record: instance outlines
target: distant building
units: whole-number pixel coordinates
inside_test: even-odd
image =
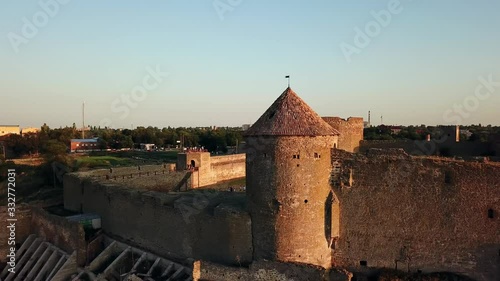
[[[399,134],[401,132],[402,128],[401,126],[392,126],[390,127],[391,133],[392,134],[396,135]]]
[[[20,133],[20,129],[19,125],[0,125],[0,136],[8,135],[11,134],[15,134],[19,135]]]
[[[140,149],[143,150],[149,151],[156,150],[157,148],[155,144],[149,144],[141,143],[140,145]]]
[[[248,130],[251,126],[251,124],[244,124],[241,126],[243,131],[244,131]]]
[[[21,134],[36,133],[37,133],[41,130],[39,128],[31,127],[26,127],[28,128],[24,128],[21,130]]]
[[[470,138],[471,137],[473,133],[469,130],[466,129],[462,130],[461,128],[460,133],[460,135],[462,135],[466,137],[466,140]]]
[[[460,142],[460,127],[461,126],[458,125],[454,126],[439,126],[434,129],[434,134],[439,137],[434,137],[434,139],[440,139],[443,143],[450,144]]]
[[[70,147],[70,151],[72,152],[83,151],[91,151],[99,149],[98,141],[97,137],[92,139],[71,139]]]

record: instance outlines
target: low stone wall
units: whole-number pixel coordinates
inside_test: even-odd
[[[359,152],[364,153],[371,149],[393,149],[400,148],[410,155],[429,155],[427,156],[435,155],[450,156],[467,157],[476,156],[493,155],[495,150],[490,143],[474,142],[465,141],[461,142],[442,142],[439,140],[432,139],[431,141],[421,140],[362,140]]]
[[[38,237],[42,238],[46,241],[51,243],[67,253],[71,253],[76,250],[76,261],[79,266],[84,266],[86,262],[86,249],[85,232],[82,225],[77,222],[68,221],[66,218],[50,214],[40,208],[32,207],[31,234],[34,234]]]
[[[77,250],[77,260],[79,265],[85,265],[86,256],[86,250],[85,233],[82,225],[76,222],[70,222],[65,218],[50,214],[38,207],[31,207],[27,205],[18,205],[16,209],[16,241],[17,245],[22,244],[30,234],[34,234],[64,251],[70,253]],[[0,254],[1,262],[5,262],[6,256],[10,247],[7,242],[9,233],[1,231],[0,240]],[[8,212],[5,206],[0,207],[0,221],[6,221]]]
[[[240,178],[244,178],[246,175],[246,154],[239,154],[219,156],[210,156],[210,153],[206,152],[187,152],[187,153],[178,153],[177,168],[178,171],[188,169],[192,171],[191,183],[191,187],[195,188],[213,185],[218,183]]]
[[[31,233],[31,226],[32,214],[31,209],[29,206],[22,204],[16,206],[15,218],[18,220],[15,223],[15,240],[17,245],[21,245]],[[7,219],[12,218],[9,217],[8,208],[5,206],[0,206],[0,221],[6,225],[2,225],[2,230],[0,233],[0,263],[5,263],[7,260],[7,254],[9,253],[9,249],[13,246],[8,244],[10,232],[6,227],[8,223]]]
[[[267,280],[279,281],[348,281],[352,279],[352,274],[346,271],[340,270],[326,270],[322,267],[300,264],[285,263],[266,261],[255,261],[248,267],[231,267],[204,261],[195,261],[193,268],[193,280],[197,281],[201,280],[234,281],[234,280],[247,281],[269,281]]]
[[[156,192],[146,192],[131,188],[127,188],[109,181],[105,182],[79,178],[77,174],[67,174],[64,178],[64,186],[65,208],[69,210],[95,213],[100,215],[102,219],[102,227],[105,232],[132,242],[161,256],[179,260],[190,258],[204,259],[227,264],[249,264],[252,259],[251,223],[249,214],[245,210],[246,199],[244,194],[221,192],[198,191],[162,193]]]

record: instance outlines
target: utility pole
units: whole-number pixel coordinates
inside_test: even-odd
[[[85,139],[85,102],[83,102],[82,109],[82,139]]]
[[[181,133],[181,151],[184,151],[184,135],[185,134]]]

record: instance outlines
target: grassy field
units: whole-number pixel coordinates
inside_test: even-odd
[[[49,205],[62,203],[62,176],[56,173],[51,164],[46,162],[42,157],[35,159],[17,159],[4,163],[0,163],[0,185],[6,182],[7,169],[16,169],[16,199],[18,203],[38,201]],[[83,154],[71,154],[67,155],[67,162],[60,165],[67,166],[67,172],[114,167],[119,167],[141,165],[150,165],[166,163],[174,163],[177,158],[177,151],[157,152],[133,151],[111,151],[107,152],[94,152],[89,155]],[[0,189],[0,206],[6,205],[7,189]],[[61,166],[57,166],[57,171],[61,170]]]
[[[102,168],[118,166],[126,166],[133,165],[133,161],[131,159],[115,157],[116,156],[85,156],[75,159],[75,166],[79,168],[85,167],[88,168]]]
[[[78,156],[75,157],[75,166],[79,168],[102,168],[123,166],[146,165],[169,163],[175,163],[178,151],[169,151],[165,152],[157,151],[150,152],[142,151],[117,151],[115,152],[93,152],[88,155]]]

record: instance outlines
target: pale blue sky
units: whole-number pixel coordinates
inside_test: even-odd
[[[382,113],[385,124],[447,124],[459,119],[462,124],[499,124],[500,87],[496,86],[488,98],[481,100],[458,118],[452,107],[472,98],[480,75],[500,82],[500,1],[438,1],[400,0],[400,13],[392,14],[390,23],[371,39],[370,43],[347,61],[340,46],[343,42],[354,46],[355,28],[364,29],[374,18],[370,11],[387,10],[389,1],[266,1],[262,0],[150,1],[70,1],[60,7],[36,33],[14,47],[12,36],[23,36],[24,17],[33,23],[36,15],[43,21],[43,10],[38,1],[3,1],[0,13],[0,124],[17,124],[38,127],[45,122],[53,128],[81,122],[81,103],[86,102],[86,124],[95,125],[108,122],[112,127],[149,126],[237,126],[255,121],[286,87],[285,75],[291,75],[291,87],[321,116],[367,116],[368,109],[372,111],[372,124],[378,124]],[[121,96],[131,96],[131,92],[148,74],[147,68],[155,69],[157,65],[169,75],[143,99],[132,106],[120,101]],[[220,7],[225,3],[233,3],[234,7],[220,14],[214,7],[214,3]]]

